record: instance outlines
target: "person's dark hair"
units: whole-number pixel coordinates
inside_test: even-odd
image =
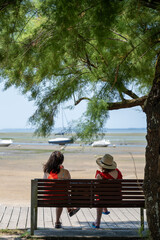
[[[115,169],[110,169],[102,168],[102,172],[104,172],[108,173],[114,170]]]
[[[59,173],[60,171],[60,166],[63,162],[64,160],[64,156],[61,152],[57,151],[56,151],[52,153],[49,158],[46,164],[43,165],[43,171],[46,173],[50,173],[52,171],[54,173]]]

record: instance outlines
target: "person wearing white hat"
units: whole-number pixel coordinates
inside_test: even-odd
[[[118,168],[117,169],[117,165],[113,158],[114,157],[109,154],[105,154],[103,157],[99,157],[96,161],[96,162],[99,166],[101,170],[101,171],[98,170],[97,169],[95,178],[98,179],[121,179],[123,178],[122,174]],[[97,208],[97,216],[96,220],[92,225],[92,227],[97,228],[101,227],[100,226],[101,219],[102,213],[108,215],[110,213],[107,208]]]

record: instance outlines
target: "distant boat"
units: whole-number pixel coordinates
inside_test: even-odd
[[[0,147],[7,147],[13,143],[14,142],[10,139],[11,140],[1,140],[0,138]]]
[[[48,140],[48,143],[51,144],[56,144],[63,145],[71,143],[73,143],[73,139],[69,138],[54,138],[56,139],[52,139]]]
[[[110,141],[108,140],[102,139],[104,140],[94,141],[91,146],[94,147],[107,147],[110,143]]]

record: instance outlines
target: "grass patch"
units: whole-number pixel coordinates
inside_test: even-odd
[[[25,233],[26,231],[26,230],[12,229],[0,229],[0,235],[20,235]]]
[[[37,240],[37,238],[33,236],[33,237],[29,234],[31,233],[25,230],[13,229],[14,230],[10,229],[1,229],[0,232],[0,236],[8,236],[11,235],[11,236],[13,235],[15,236],[16,234],[16,238],[13,239],[22,240]],[[45,240],[44,238],[40,238],[42,239],[38,239],[41,240]],[[1,237],[0,238],[1,240]]]

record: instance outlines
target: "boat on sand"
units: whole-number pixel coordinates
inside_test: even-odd
[[[91,146],[94,147],[107,147],[110,143],[110,141],[108,140],[102,139],[104,140],[94,141]]]
[[[48,143],[51,144],[56,144],[63,145],[71,143],[73,143],[73,139],[69,138],[54,138],[56,139],[52,139],[48,140]]]
[[[0,147],[7,147],[13,143],[14,142],[10,139],[8,140],[4,140],[0,139]]]

